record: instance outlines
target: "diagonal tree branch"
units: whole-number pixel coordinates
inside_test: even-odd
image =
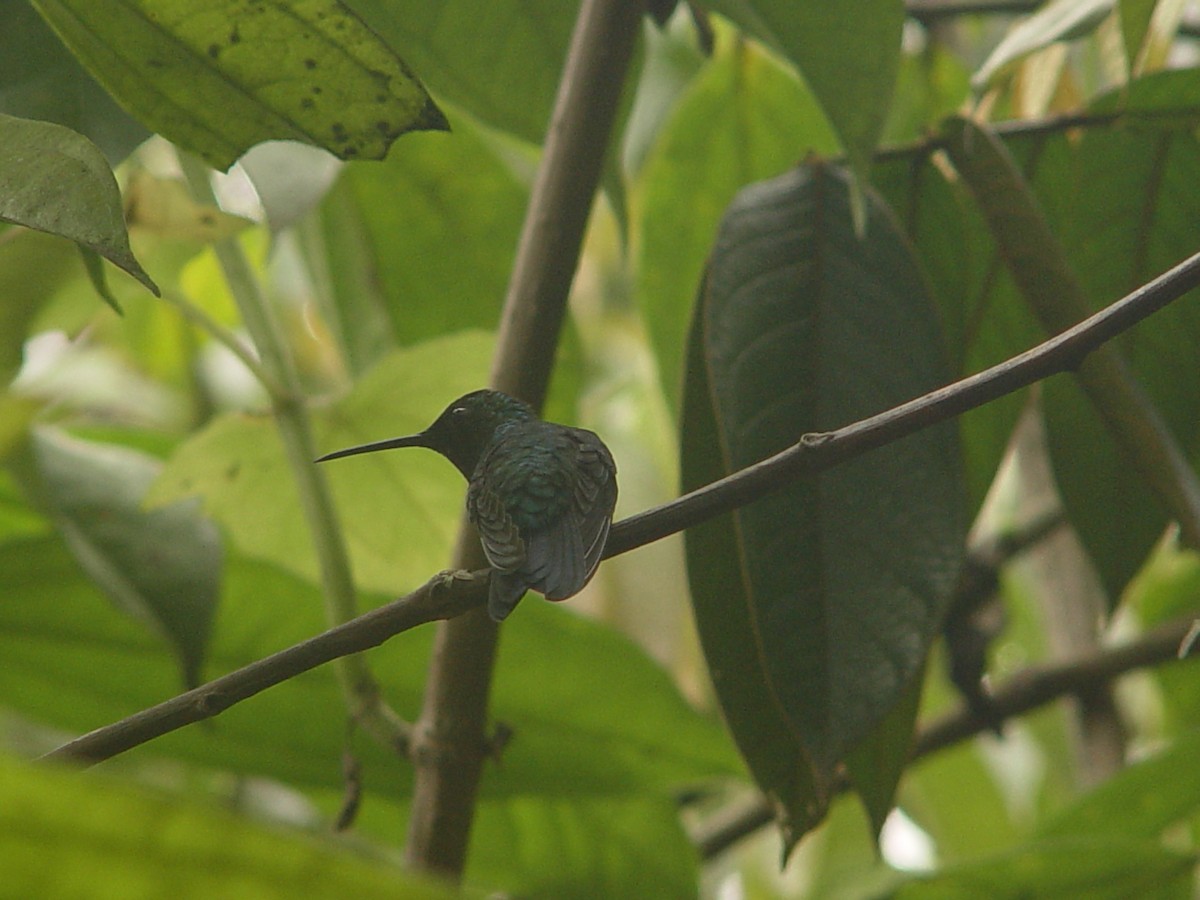
[[[822,470],[979,406],[1054,374],[1075,368],[1087,354],[1200,284],[1199,252],[1161,276],[1079,324],[1012,359],[875,416],[828,433],[807,435],[792,448],[686,495],[614,524],[604,553],[608,559],[747,504],[809,472]],[[189,724],[205,719],[273,685],[346,654],[368,649],[399,633],[425,623],[454,617],[484,605],[487,571],[436,576],[416,591],[347,623],[118,722],[64,744],[46,756],[98,762]]]
[[[955,416],[1057,373],[1075,370],[1091,352],[1200,284],[1200,253],[1196,253],[1162,275],[1067,330],[1009,360],[879,414],[831,432],[805,435],[798,444],[743,470],[654,509],[633,516],[615,525],[605,548],[608,557],[694,526],[716,515],[758,499],[778,487],[781,482],[831,466]]]

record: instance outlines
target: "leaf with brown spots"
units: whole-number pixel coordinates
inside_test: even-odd
[[[317,145],[342,158],[381,159],[397,136],[411,130],[448,130],[446,119],[408,66],[346,6],[336,0],[297,2],[248,3],[243,0],[36,0],[34,5],[86,67],[142,123],[224,171],[253,145],[272,139],[294,140]]]

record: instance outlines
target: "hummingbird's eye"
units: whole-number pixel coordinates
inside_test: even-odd
[[[465,417],[468,413],[468,408],[459,406],[461,407],[455,407],[452,411],[452,415],[459,418]]]

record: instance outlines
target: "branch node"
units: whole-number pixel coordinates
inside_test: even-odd
[[[828,444],[835,441],[837,434],[836,432],[810,432],[801,436],[799,443],[802,448],[807,452],[815,452],[819,451]]]

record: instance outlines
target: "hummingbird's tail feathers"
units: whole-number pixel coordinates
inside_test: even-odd
[[[589,573],[585,567],[583,545],[579,531],[573,522],[564,522],[560,526],[531,535],[527,541],[525,562],[522,567],[529,586],[551,600],[563,600],[580,591],[588,581]]]
[[[494,622],[502,622],[512,611],[527,591],[527,583],[522,573],[492,570],[489,587],[488,612]]]
[[[585,574],[584,583],[590,580],[602,558],[611,524],[617,496],[617,488],[616,479],[610,475],[597,488],[597,493],[590,506],[579,511],[579,528],[584,556]]]

